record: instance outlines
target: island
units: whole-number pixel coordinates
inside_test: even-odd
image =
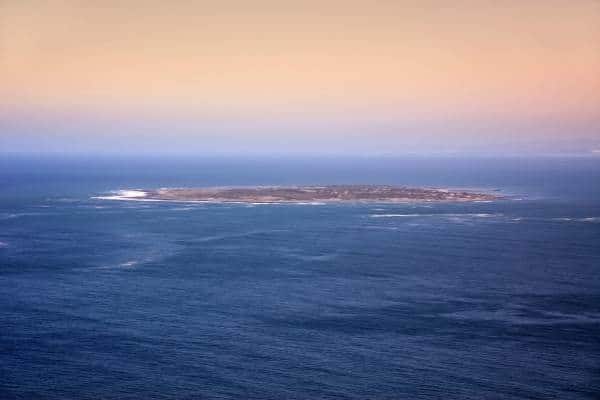
[[[178,188],[165,188],[149,190],[128,190],[120,191],[114,196],[102,196],[97,198],[105,199],[126,200],[161,201],[198,202],[231,202],[254,203],[298,203],[321,202],[386,202],[390,203],[401,202],[480,201],[493,201],[502,198],[496,194],[459,190],[432,188],[415,188],[399,186],[383,185],[321,185],[319,186],[268,186],[234,187]]]

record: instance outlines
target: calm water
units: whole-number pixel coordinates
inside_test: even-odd
[[[390,399],[446,398],[461,399],[593,399],[600,393],[600,159],[358,160],[177,160],[35,160],[3,158],[0,163],[0,399],[24,399],[319,399],[323,398]],[[509,201],[464,204],[340,205],[238,205],[125,202],[94,200],[89,197],[117,189],[212,185],[378,183],[497,189],[514,197]]]

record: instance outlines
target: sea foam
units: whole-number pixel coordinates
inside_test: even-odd
[[[91,199],[108,200],[136,200],[153,201],[150,199],[145,199],[147,192],[140,190],[120,190],[116,191],[113,191],[114,194],[107,196],[95,196]]]

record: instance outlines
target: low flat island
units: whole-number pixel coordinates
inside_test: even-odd
[[[100,197],[105,199],[170,201],[225,202],[264,203],[333,202],[371,202],[446,201],[492,201],[502,198],[494,194],[457,190],[426,188],[414,188],[385,185],[326,185],[324,186],[270,186],[236,187],[184,188],[164,188],[152,190],[139,190],[121,191],[119,196]]]

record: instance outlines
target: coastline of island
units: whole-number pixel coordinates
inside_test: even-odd
[[[467,190],[456,190],[436,188],[411,187],[387,185],[304,185],[300,186],[240,186],[218,187],[188,188],[164,188],[144,190],[138,189],[120,190],[109,196],[94,196],[93,199],[113,200],[188,202],[217,203],[262,203],[267,204],[290,203],[321,203],[360,202],[383,203],[426,202],[470,202],[493,201],[503,199],[501,195]]]

